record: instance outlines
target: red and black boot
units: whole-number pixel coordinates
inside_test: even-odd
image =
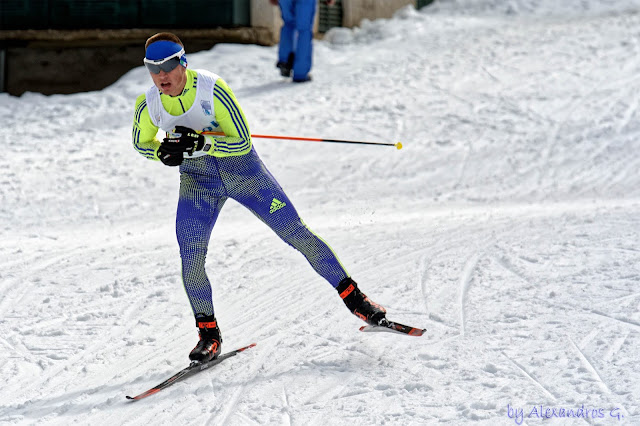
[[[356,282],[349,277],[341,281],[336,289],[340,295],[348,309],[355,315],[367,323],[374,325],[379,325],[382,321],[386,320],[386,309],[370,300],[358,287]]]
[[[198,343],[190,353],[189,357],[192,361],[196,361],[201,363],[205,363],[218,357],[221,351],[221,346],[222,340],[215,316],[211,315],[211,316],[196,318],[196,322],[198,329],[200,339]]]

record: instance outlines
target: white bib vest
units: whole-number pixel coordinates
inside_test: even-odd
[[[216,82],[220,76],[205,70],[195,70],[197,73],[197,83],[195,99],[191,108],[181,115],[175,116],[168,113],[163,107],[159,91],[157,87],[153,86],[146,91],[146,99],[150,117],[153,124],[171,135],[177,125],[183,126],[199,131],[219,131],[219,126],[215,119],[213,90]],[[193,158],[207,155],[207,153],[202,151],[197,151],[191,156],[185,153],[185,158]]]

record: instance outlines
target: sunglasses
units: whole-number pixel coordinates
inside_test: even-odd
[[[185,53],[184,48],[169,57],[157,60],[150,60],[145,57],[143,61],[146,67],[150,72],[154,74],[158,74],[162,71],[168,73],[175,69],[179,65],[183,62],[183,56]],[[186,59],[184,62],[186,63]]]

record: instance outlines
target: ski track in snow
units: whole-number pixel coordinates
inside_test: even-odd
[[[640,157],[637,150],[640,137],[640,1],[570,0],[565,1],[441,0],[422,10],[401,9],[392,20],[363,21],[358,29],[334,29],[315,45],[313,83],[295,86],[280,79],[274,67],[277,47],[219,44],[209,51],[189,54],[190,66],[218,72],[234,90],[255,133],[402,142],[403,151],[379,147],[259,140],[253,143],[310,228],[329,243],[366,294],[387,308],[389,319],[428,329],[422,338],[357,331],[362,322],[348,313],[332,288],[316,276],[304,259],[235,202],[226,203],[213,233],[207,265],[225,351],[255,342],[256,347],[139,402],[130,403],[123,396],[150,388],[185,366],[197,335],[182,284],[174,224],[179,182],[176,171],[142,158],[131,147],[130,128],[135,98],[151,84],[144,67],[132,70],[106,90],[65,96],[28,93],[18,98],[0,94],[4,155],[0,157],[0,368],[3,378],[0,425],[67,424],[349,425],[514,424],[507,407],[523,408],[526,425],[640,424],[640,292]],[[529,415],[533,407],[602,410],[604,418],[543,418]]]
[[[463,270],[460,282],[460,316],[461,336],[464,337],[465,335],[466,319],[465,304],[473,276],[473,272],[477,266],[480,258],[480,254],[474,254],[466,263]]]
[[[540,381],[535,378],[528,372],[526,368],[512,358],[507,355],[502,351],[503,356],[506,358],[528,379],[546,396],[553,402],[555,403],[558,399],[556,395],[555,395],[543,385]]]

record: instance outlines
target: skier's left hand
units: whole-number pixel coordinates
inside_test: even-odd
[[[200,134],[189,128],[182,126],[176,126],[174,133],[180,136],[167,137],[163,139],[162,147],[165,152],[174,153],[176,154],[185,152],[191,155],[196,151],[202,150],[205,144],[205,139],[204,135]]]

